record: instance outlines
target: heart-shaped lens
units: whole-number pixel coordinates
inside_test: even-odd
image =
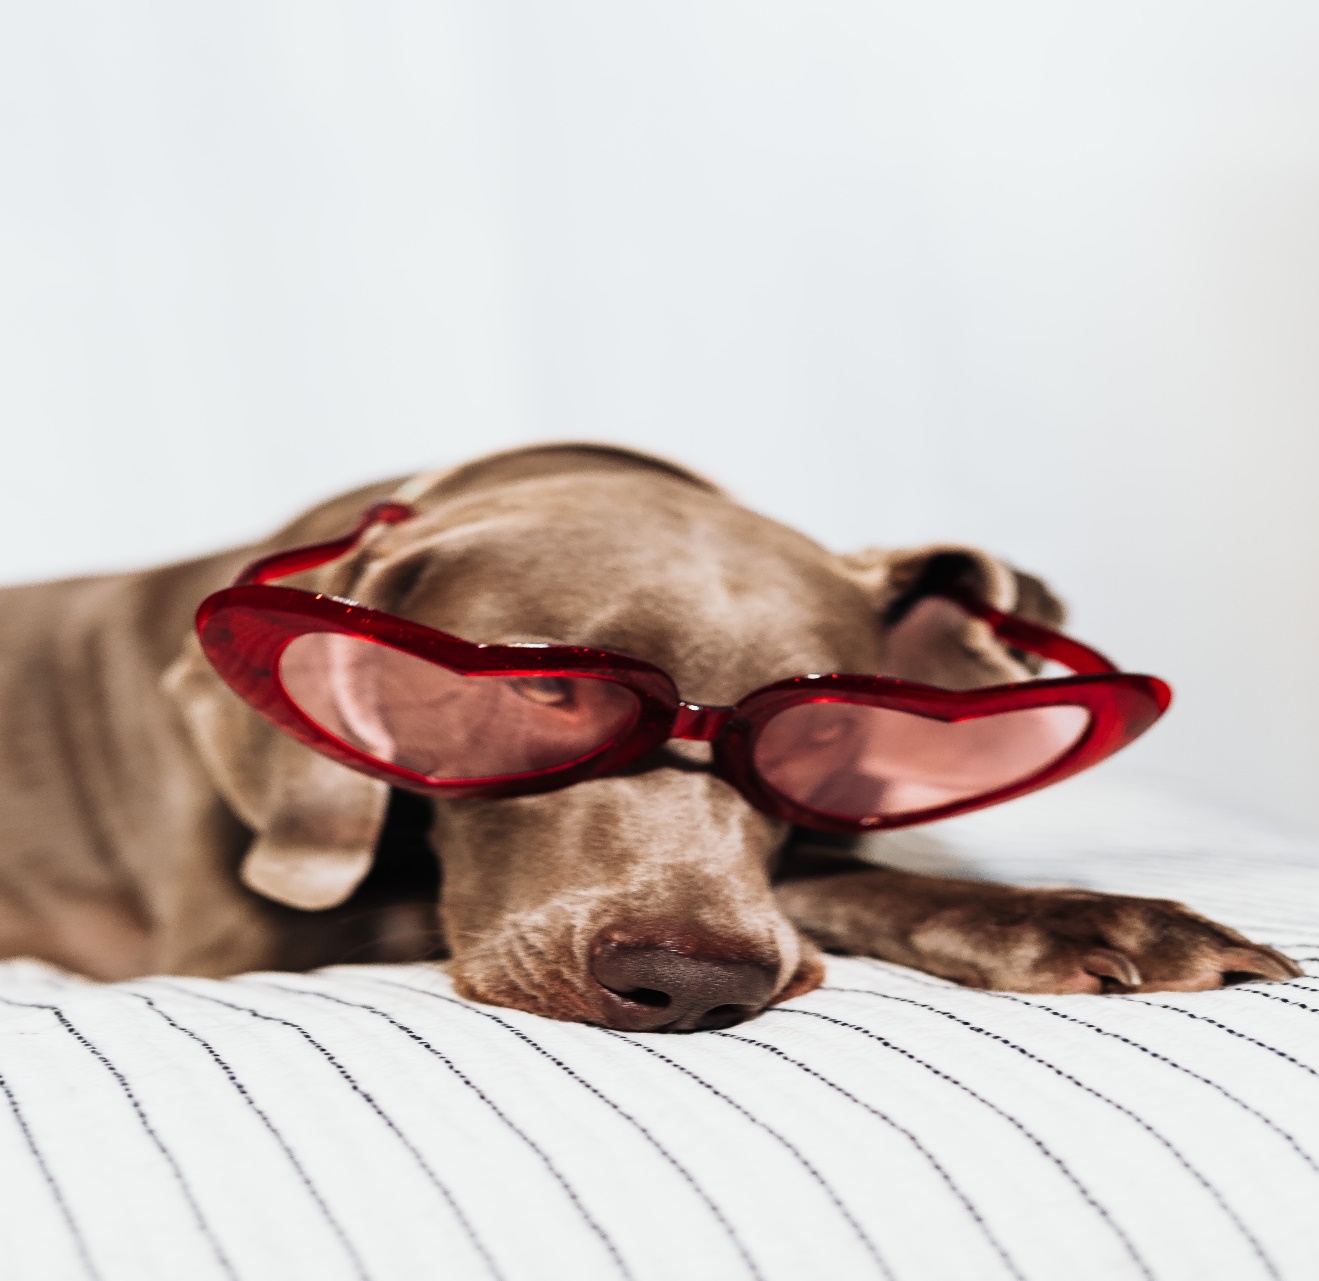
[[[293,640],[283,652],[279,670],[282,685],[295,704],[322,729],[360,752],[439,782],[499,779],[549,770],[587,757],[630,728],[638,712],[638,699],[627,687],[597,678],[527,675],[464,675],[407,653],[359,637],[335,633],[308,633]]]
[[[886,818],[928,810],[991,793],[1037,774],[1081,740],[1090,724],[1090,711],[1077,705],[1042,706],[947,722],[892,709],[838,701],[822,701],[793,705],[769,720],[758,737],[752,755],[763,781],[795,804],[840,819]]]

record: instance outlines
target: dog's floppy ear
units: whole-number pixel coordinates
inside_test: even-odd
[[[951,588],[970,588],[994,607],[1055,628],[1064,620],[1064,606],[1039,579],[1014,569],[977,548],[943,544],[898,551],[867,550],[843,558],[872,597],[885,638],[884,673],[947,688],[968,688],[1025,679],[1042,665],[1040,659],[1006,647],[993,634],[988,624],[967,615],[960,607],[938,594]]]
[[[268,898],[304,910],[329,909],[346,901],[369,872],[389,804],[389,784],[364,776],[314,751],[266,721],[225,684],[204,655],[197,637],[190,632],[179,655],[163,674],[160,687],[174,703],[217,792],[254,835],[239,871],[244,885]],[[366,601],[392,610],[427,560],[425,547],[382,566],[376,544],[391,526],[379,523],[360,537],[351,554],[302,572],[293,582],[309,590]],[[424,472],[388,489],[382,484],[339,497],[297,519],[253,553],[318,541],[341,534],[363,510],[384,498],[414,504],[447,474]]]
[[[226,686],[205,657],[194,634],[189,636],[178,659],[164,672],[162,687],[179,709],[190,736],[217,790],[240,820],[255,833],[239,873],[247,887],[277,902],[306,910],[328,909],[348,899],[369,870],[389,799],[389,785],[357,773],[311,750],[260,717]]]

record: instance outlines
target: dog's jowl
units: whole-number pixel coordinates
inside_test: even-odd
[[[496,455],[430,478],[376,485],[317,506],[262,544],[148,572],[12,588],[0,595],[0,956],[33,955],[106,980],[160,971],[211,976],[342,962],[435,959],[467,998],[623,1029],[683,1031],[728,1026],[820,983],[822,950],[885,958],[973,986],[1032,992],[1197,990],[1248,976],[1283,979],[1298,972],[1289,960],[1172,902],[924,877],[858,861],[847,832],[963,809],[1048,780],[1099,750],[1100,693],[1134,725],[1158,694],[1149,678],[1088,678],[1096,694],[1051,692],[1031,677],[1062,607],[1041,583],[970,547],[834,554],[672,464],[620,450],[567,444]],[[337,540],[331,549],[278,561],[278,587],[227,588],[252,561]],[[953,691],[987,691],[984,708],[954,715]],[[373,505],[382,516],[346,538]]]

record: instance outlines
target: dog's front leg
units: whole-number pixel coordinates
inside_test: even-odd
[[[780,907],[799,929],[828,951],[873,957],[921,969],[971,987],[1041,993],[1196,990],[1218,987],[1241,976],[1283,980],[1302,973],[1290,959],[1194,912],[1177,902],[1066,889],[1027,889],[877,868],[783,883],[776,891]]]

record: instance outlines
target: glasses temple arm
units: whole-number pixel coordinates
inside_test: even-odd
[[[971,591],[952,588],[939,594],[953,601],[973,616],[987,622],[997,637],[1015,647],[1062,664],[1080,674],[1107,674],[1120,670],[1101,653],[1049,628],[995,608]],[[408,504],[386,500],[367,509],[351,532],[336,539],[286,550],[253,561],[240,572],[232,585],[237,586],[260,584],[329,563],[350,551],[370,529],[380,524],[397,524],[412,517],[416,512]]]
[[[1119,670],[1112,662],[1099,652],[1047,627],[995,608],[969,590],[950,589],[942,594],[960,606],[973,616],[988,623],[996,636],[1014,647],[1062,664],[1080,675],[1110,674]]]
[[[411,506],[397,502],[384,502],[375,505],[365,511],[351,532],[336,539],[286,550],[255,560],[245,567],[234,581],[233,586],[244,586],[266,583],[275,579],[321,566],[334,560],[350,551],[370,529],[379,524],[397,524],[416,514]]]

